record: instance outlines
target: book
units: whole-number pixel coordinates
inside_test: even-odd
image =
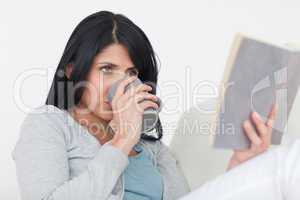
[[[250,142],[243,129],[242,125],[245,120],[250,119],[251,112],[255,111],[266,121],[273,104],[276,103],[277,108],[277,112],[272,131],[271,144],[280,144],[282,136],[286,129],[287,120],[297,93],[300,82],[300,50],[291,45],[277,45],[244,35],[239,33],[235,36],[227,62],[220,87],[220,97],[217,105],[212,132],[213,138],[213,145],[215,148],[234,149],[246,149],[250,147]]]

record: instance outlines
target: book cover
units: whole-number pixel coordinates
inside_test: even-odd
[[[241,34],[237,34],[233,43],[225,69],[223,79],[220,86],[220,100],[217,106],[217,112],[213,129],[213,144],[215,148],[236,149],[245,149],[250,147],[250,142],[243,130],[242,123],[249,118],[252,111],[257,111],[265,122],[272,106],[276,101],[277,109],[277,113],[272,132],[272,144],[280,144],[282,136],[286,127],[288,116],[292,107],[298,88],[300,81],[300,52],[293,48],[283,47],[245,36]]]

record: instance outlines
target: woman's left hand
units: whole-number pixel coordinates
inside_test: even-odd
[[[251,144],[249,149],[245,150],[235,150],[230,160],[227,170],[229,170],[234,167],[260,154],[264,152],[269,148],[271,141],[271,139],[272,129],[276,114],[276,108],[275,104],[274,104],[268,116],[268,118],[266,122],[264,122],[257,112],[252,112],[251,115],[251,120],[246,120],[243,124],[243,129],[244,129],[247,136],[250,140]]]

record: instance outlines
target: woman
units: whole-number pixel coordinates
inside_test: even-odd
[[[60,200],[73,199],[155,199],[174,200],[190,192],[188,185],[183,175],[178,162],[173,156],[168,147],[161,142],[162,135],[162,128],[159,119],[155,129],[156,137],[147,135],[141,132],[142,115],[144,110],[151,107],[157,108],[156,86],[158,73],[157,63],[151,44],[143,31],[125,16],[105,11],[101,11],[93,14],[84,19],[74,30],[66,46],[56,71],[47,99],[46,104],[36,109],[26,117],[22,125],[20,136],[12,155],[16,163],[17,175],[22,199],[38,200],[45,199]],[[275,114],[274,107],[266,124],[255,113],[244,124],[245,131],[252,142],[251,148],[245,151],[235,151],[228,165],[230,169],[263,152],[269,148],[272,124]],[[128,77],[121,82],[111,103],[107,99],[108,90],[112,84],[124,77]],[[143,84],[125,91],[125,87],[137,78],[148,84]]]

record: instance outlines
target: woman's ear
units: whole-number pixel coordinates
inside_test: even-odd
[[[65,73],[68,79],[70,79],[70,76],[73,69],[73,65],[74,64],[70,63],[68,64],[67,64]]]

